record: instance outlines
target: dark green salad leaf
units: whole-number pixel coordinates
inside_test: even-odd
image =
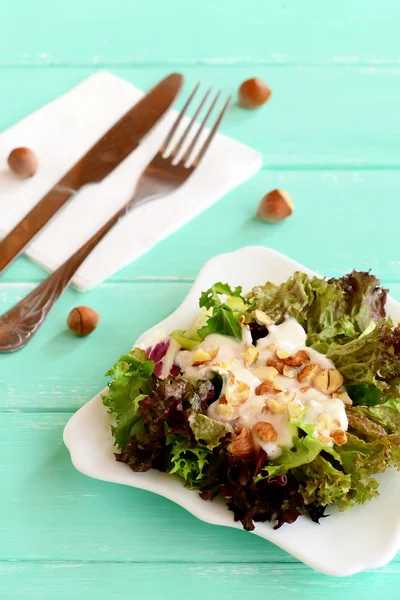
[[[248,300],[242,296],[242,287],[238,286],[232,289],[229,285],[224,283],[218,282],[206,291],[202,292],[199,303],[200,307],[211,308],[221,306],[223,303],[220,297],[221,295],[230,298],[237,298],[241,300],[243,306],[249,304]]]
[[[216,333],[233,337],[240,340],[242,336],[242,329],[232,310],[226,304],[213,308],[213,316],[209,317],[206,324],[198,330],[198,334],[202,340],[208,335]]]
[[[249,327],[254,343],[268,334],[268,328],[255,320],[255,309],[262,309],[278,324],[288,316],[295,317],[307,332],[307,345],[329,357],[345,377],[345,388],[354,404],[346,408],[349,423],[346,444],[330,447],[317,438],[313,425],[305,424],[302,417],[289,421],[293,428],[293,446],[284,448],[279,459],[270,460],[262,449],[245,459],[232,455],[230,444],[235,438],[235,423],[227,424],[208,418],[207,406],[221,395],[222,377],[215,375],[213,380],[189,381],[174,364],[166,380],[155,375],[163,372],[164,353],[137,349],[121,357],[108,374],[112,379],[103,401],[115,418],[112,431],[118,451],[115,457],[135,471],[146,471],[153,468],[180,476],[188,487],[199,490],[202,499],[211,500],[219,495],[225,498],[229,507],[245,529],[253,529],[255,521],[276,521],[275,527],[295,521],[299,515],[307,514],[316,522],[324,515],[325,507],[334,504],[343,510],[377,496],[378,481],[373,476],[391,467],[400,468],[400,331],[385,315],[386,292],[371,273],[353,271],[348,276],[327,280],[297,272],[280,286],[269,282],[244,296],[241,288],[218,282],[203,293],[200,299],[201,315],[189,331],[177,330],[170,335],[183,349],[192,350],[209,334],[217,333],[241,340],[243,321]],[[169,337],[158,345],[169,349]],[[147,357],[158,356],[155,363]]]
[[[240,340],[242,336],[242,331],[239,319],[248,308],[250,304],[249,300],[242,296],[242,288],[239,286],[233,289],[229,285],[218,282],[201,294],[199,305],[212,311],[212,315],[208,319],[205,325],[198,330],[198,334],[202,340],[209,334],[216,333],[233,337]],[[221,300],[220,296],[225,296],[225,301]]]
[[[346,390],[352,401],[354,406],[361,405],[374,406],[383,402],[383,395],[380,389],[376,385],[372,384],[346,384]]]

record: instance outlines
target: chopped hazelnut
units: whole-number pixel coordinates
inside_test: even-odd
[[[261,309],[256,309],[255,312],[255,318],[256,322],[260,325],[263,325],[267,327],[273,325],[273,321],[265,312],[260,310]]]
[[[238,382],[234,392],[226,392],[226,399],[231,405],[235,407],[239,406],[245,402],[250,396],[250,388],[247,383],[243,382]]]
[[[271,423],[265,422],[257,422],[252,428],[253,433],[258,436],[261,440],[265,442],[276,441],[278,436],[277,432]]]
[[[333,441],[336,445],[344,445],[347,441],[347,436],[345,431],[339,428],[334,430],[330,433],[330,436]]]
[[[271,381],[265,381],[259,385],[255,388],[255,394],[257,395],[261,395],[272,392],[274,388],[274,387]]]
[[[253,442],[253,437],[250,428],[244,427],[234,441],[227,446],[227,450],[233,455],[243,459],[248,459],[252,457],[254,453]]]
[[[192,365],[194,366],[198,366],[207,362],[211,360],[211,355],[203,349],[199,348],[195,352],[193,356],[193,360]]]
[[[283,374],[284,363],[278,360],[273,358],[269,358],[267,361],[267,366],[269,366],[273,367],[277,370],[279,374]]]
[[[283,375],[286,377],[291,378],[293,379],[297,377],[297,371],[294,367],[290,367],[286,365],[285,365],[283,369]]]
[[[312,383],[317,390],[325,394],[329,395],[333,393],[338,391],[343,384],[344,379],[340,372],[336,369],[322,369],[315,374],[312,379]]]
[[[278,356],[278,351],[277,354],[278,358],[280,358],[284,364],[292,367],[296,367],[300,366],[304,364],[310,360],[310,358],[308,354],[305,350],[300,350],[295,353],[295,354],[284,357],[282,357]]]
[[[264,407],[263,412],[268,411],[268,410],[277,415],[286,413],[286,407],[284,404],[280,404],[273,398],[268,398],[265,403]]]
[[[310,364],[302,368],[298,375],[298,381],[301,383],[310,381],[315,374],[316,374],[320,367],[316,364]]]
[[[274,367],[268,366],[262,366],[257,368],[252,371],[252,374],[259,379],[265,381],[273,381],[274,378],[278,375],[278,371]]]
[[[258,359],[259,353],[254,345],[250,345],[243,354],[243,356],[245,363],[246,367],[248,367],[252,365]]]

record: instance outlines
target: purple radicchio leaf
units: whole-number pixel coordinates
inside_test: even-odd
[[[155,346],[147,348],[146,353],[148,359],[154,361],[154,373],[157,377],[161,377],[163,366],[163,359],[167,353],[170,346],[170,338],[159,341]]]

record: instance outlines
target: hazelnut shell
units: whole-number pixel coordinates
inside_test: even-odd
[[[285,190],[276,189],[271,191],[261,199],[257,212],[257,216],[268,222],[273,223],[282,221],[291,215],[294,209],[293,202],[290,196]]]
[[[76,336],[83,337],[92,333],[99,323],[100,317],[98,313],[89,307],[81,306],[73,309],[69,314],[67,320],[67,326]]]
[[[240,105],[245,108],[250,109],[258,108],[269,100],[272,92],[265,82],[261,79],[257,78],[252,78],[243,82],[239,88],[238,95]]]
[[[17,176],[23,179],[27,179],[33,177],[39,169],[39,161],[35,153],[31,150],[24,147],[13,149],[8,158],[8,164],[11,171]]]

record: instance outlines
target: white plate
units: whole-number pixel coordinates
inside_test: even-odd
[[[380,498],[342,513],[332,510],[329,518],[323,520],[319,526],[306,517],[301,517],[293,524],[284,526],[275,532],[269,523],[258,523],[253,533],[271,541],[311,567],[329,575],[346,576],[368,569],[382,566],[390,562],[400,548],[400,473],[390,470],[380,476]],[[181,479],[154,470],[144,473],[133,473],[126,464],[116,462],[113,453],[113,440],[110,433],[110,416],[103,405],[99,394],[77,412],[67,424],[64,433],[64,441],[70,452],[73,464],[80,471],[90,477],[152,491],[175,502],[205,522],[238,528],[242,525],[233,521],[233,515],[226,507],[223,501],[208,502],[201,500],[197,493],[184,488]],[[140,337],[137,344],[161,326],[169,331],[190,326],[198,313],[198,300],[201,292],[217,281],[228,282],[232,286],[241,285],[245,291],[268,280],[278,283],[284,282],[296,269],[311,274],[315,273],[273,250],[262,247],[247,247],[232,253],[216,256],[204,266],[184,302],[173,314]],[[396,320],[400,319],[400,304],[388,298],[387,308],[390,315]]]

